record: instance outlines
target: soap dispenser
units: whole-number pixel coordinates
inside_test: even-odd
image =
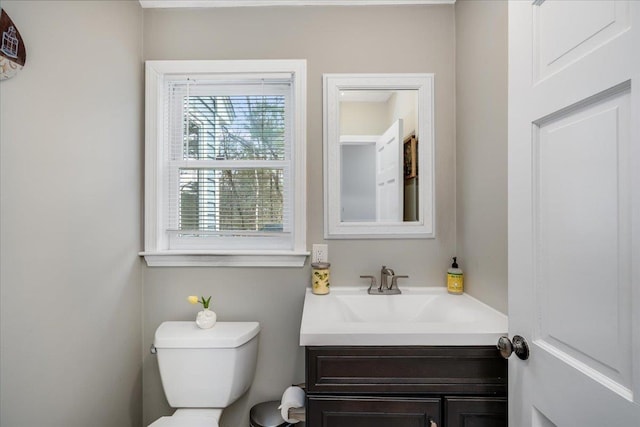
[[[459,267],[457,263],[457,257],[453,257],[453,262],[451,266],[447,272],[447,289],[450,294],[456,294],[458,295],[463,293],[463,271]]]

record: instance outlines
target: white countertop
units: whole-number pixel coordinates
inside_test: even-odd
[[[309,288],[306,292],[300,334],[300,346],[313,346],[351,345],[360,346],[441,345],[495,345],[499,337],[507,334],[507,316],[466,294],[450,295],[444,287],[403,287],[401,295],[368,295],[366,287],[333,286],[328,295],[314,295]]]

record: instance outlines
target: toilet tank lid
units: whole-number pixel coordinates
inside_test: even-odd
[[[156,331],[155,335],[154,346],[159,349],[164,348],[234,348],[239,347],[255,337],[260,332],[260,324],[257,322],[217,322],[211,329],[201,329],[192,321],[168,321],[162,323]]]

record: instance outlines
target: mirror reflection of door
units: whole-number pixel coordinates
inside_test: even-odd
[[[380,222],[393,221],[399,222],[403,220],[402,210],[403,208],[403,197],[401,149],[402,133],[402,119],[398,119],[380,136],[376,142],[376,220]]]
[[[341,222],[391,222],[418,221],[418,175],[406,175],[407,155],[404,142],[412,138],[417,141],[418,110],[417,106],[418,90],[386,90],[345,90],[340,92],[340,110],[339,119],[341,170]],[[417,169],[417,154],[414,141],[413,159],[415,171]]]

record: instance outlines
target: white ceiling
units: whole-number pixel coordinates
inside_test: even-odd
[[[348,6],[392,5],[414,5],[437,4],[453,4],[456,0],[138,0],[143,8],[200,8],[223,7],[277,6],[325,6],[329,5]]]

